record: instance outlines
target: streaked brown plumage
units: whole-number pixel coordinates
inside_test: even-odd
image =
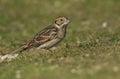
[[[41,49],[48,49],[52,47],[58,43],[65,37],[66,33],[66,29],[69,22],[69,19],[66,17],[58,17],[53,23],[45,28],[39,32],[29,41],[19,49],[12,52],[13,53],[21,52],[28,49],[35,47],[40,50]]]
[[[19,54],[21,52],[34,47],[40,50],[43,49],[48,49],[54,46],[58,43],[65,37],[66,33],[66,29],[69,22],[69,19],[66,17],[58,17],[53,23],[39,32],[31,39],[21,47],[18,49],[9,54],[8,54],[1,56],[0,54],[0,62],[2,62],[7,59],[10,60],[16,58]]]

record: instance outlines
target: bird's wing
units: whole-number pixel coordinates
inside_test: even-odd
[[[26,45],[26,47],[33,47],[31,46],[36,47],[40,46],[40,45],[45,43],[55,38],[57,34],[57,29],[53,27],[48,27],[44,29],[36,34]]]

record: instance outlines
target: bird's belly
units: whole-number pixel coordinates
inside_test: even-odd
[[[40,45],[37,49],[48,49],[52,47],[61,41],[63,39],[55,39],[50,41],[49,41],[44,44]]]
[[[59,43],[65,36],[65,29],[64,31],[63,29],[59,31],[56,38],[51,40],[52,41],[49,41],[39,46],[38,49],[48,49]]]

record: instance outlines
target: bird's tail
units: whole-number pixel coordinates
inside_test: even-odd
[[[28,49],[28,47],[21,47],[17,49],[10,53],[11,54],[19,54],[24,51]]]

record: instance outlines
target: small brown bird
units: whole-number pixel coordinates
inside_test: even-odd
[[[66,29],[69,22],[70,22],[68,18],[66,17],[58,17],[52,24],[46,27],[35,35],[33,38],[20,48],[12,52],[12,54],[21,52],[34,47],[40,50],[43,49],[48,49],[54,46],[58,43],[65,37],[66,33]]]
[[[43,49],[48,49],[54,46],[58,43],[65,37],[66,33],[66,29],[69,22],[70,22],[68,18],[66,17],[58,17],[52,24],[46,27],[35,35],[32,39],[23,45],[23,46],[9,54],[8,54],[1,56],[0,54],[0,62],[3,62],[5,60],[10,60],[16,58],[20,53],[21,52],[34,47],[40,50]]]

